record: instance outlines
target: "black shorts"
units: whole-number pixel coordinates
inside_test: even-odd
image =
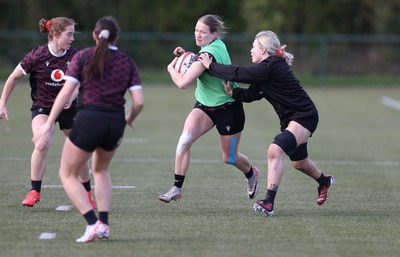
[[[126,124],[124,111],[113,111],[109,112],[90,110],[79,110],[75,119],[72,130],[68,136],[72,143],[81,149],[88,152],[92,152],[97,148],[101,148],[107,151],[111,151],[117,148],[121,142]]]
[[[57,123],[58,121],[59,125],[60,130],[67,129],[71,129],[77,112],[77,108],[71,108],[67,109],[64,109],[60,114],[56,121]],[[38,115],[43,114],[49,116],[51,109],[49,108],[39,108],[31,110],[31,119],[32,119]]]
[[[220,135],[232,135],[243,131],[245,122],[245,114],[242,102],[230,102],[220,106],[214,107],[209,107],[205,106],[198,102],[195,102],[194,108],[200,109],[206,113],[211,119],[215,125]]]
[[[298,161],[306,159],[308,156],[307,142],[303,144],[299,145],[296,149],[289,153],[287,153],[291,161]],[[315,131],[317,127],[318,123],[318,118],[316,117],[307,117],[309,118],[296,119],[292,120],[297,122],[307,129],[311,133],[311,137]],[[287,127],[288,126],[284,127],[282,131]]]
[[[307,129],[312,134],[314,133],[317,127],[319,121],[317,117],[312,116],[312,117],[303,118],[299,119],[294,119],[292,120],[298,123]],[[288,126],[288,124],[284,125],[281,125],[281,132],[285,130]]]

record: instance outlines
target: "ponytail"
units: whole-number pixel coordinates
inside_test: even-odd
[[[255,38],[256,38],[261,47],[265,48],[267,52],[271,55],[275,55],[285,59],[286,63],[290,66],[292,65],[294,57],[291,53],[285,51],[286,45],[281,45],[279,40],[277,36],[274,32],[270,31],[262,31],[257,34]]]
[[[119,35],[120,31],[118,24],[113,17],[107,16],[99,19],[96,24],[94,32],[97,37],[97,43],[93,54],[84,67],[83,74],[88,77],[89,80],[93,80],[101,78],[103,75],[106,63],[109,53],[109,45],[114,44],[117,39]]]

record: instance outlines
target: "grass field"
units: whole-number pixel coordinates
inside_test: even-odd
[[[193,145],[192,161],[184,187],[184,198],[180,203],[162,204],[157,197],[172,187],[175,148],[185,118],[193,104],[193,89],[179,90],[172,86],[144,85],[145,109],[136,122],[136,130],[127,129],[124,140],[111,166],[114,190],[110,216],[111,238],[107,241],[96,241],[90,244],[77,244],[74,240],[84,232],[85,222],[75,208],[69,211],[56,211],[58,206],[71,204],[60,184],[58,176],[59,158],[63,141],[60,131],[55,132],[42,194],[42,201],[32,208],[23,207],[21,203],[30,186],[29,179],[31,144],[29,87],[22,82],[14,91],[8,105],[10,120],[0,122],[0,195],[0,256],[160,256],[164,257],[203,256],[245,257],[260,256],[400,256],[399,221],[400,197],[399,176],[400,168],[399,111],[382,104],[381,97],[387,96],[400,101],[400,89],[383,87],[354,88],[314,87],[307,89],[320,111],[320,125],[309,144],[310,157],[327,173],[335,176],[336,182],[330,191],[330,199],[322,206],[316,205],[317,183],[291,168],[289,161],[285,159],[285,173],[276,199],[275,216],[266,217],[252,210],[253,200],[249,200],[246,195],[244,176],[230,166],[223,164],[215,129]],[[260,181],[263,185],[258,199],[264,195],[267,175],[265,157],[267,147],[279,130],[277,117],[266,100],[245,105],[247,120],[240,148],[261,170]],[[55,233],[56,237],[50,240],[38,239],[42,233]]]

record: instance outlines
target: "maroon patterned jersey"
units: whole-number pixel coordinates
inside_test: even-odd
[[[77,51],[76,49],[72,48],[59,55],[50,50],[50,44],[44,44],[36,47],[24,57],[20,64],[25,74],[30,74],[31,97],[33,102],[31,110],[41,108],[52,108],[54,102],[57,95],[64,84],[64,74],[70,64],[72,58]]]
[[[129,87],[142,84],[139,76],[137,67],[134,61],[127,55],[116,48],[117,47],[110,48],[108,59],[105,65],[105,69],[102,77],[95,80],[90,80],[82,77],[82,72],[84,64],[93,55],[94,47],[90,47],[79,51],[73,58],[70,66],[66,73],[66,77],[72,77],[81,83],[78,100],[79,108],[86,107],[122,109],[124,108],[125,100],[124,95]]]

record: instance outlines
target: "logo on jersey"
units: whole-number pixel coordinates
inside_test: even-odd
[[[58,82],[62,81],[64,77],[64,73],[63,71],[59,69],[54,69],[56,70],[53,70],[51,74],[51,78],[54,82]]]

